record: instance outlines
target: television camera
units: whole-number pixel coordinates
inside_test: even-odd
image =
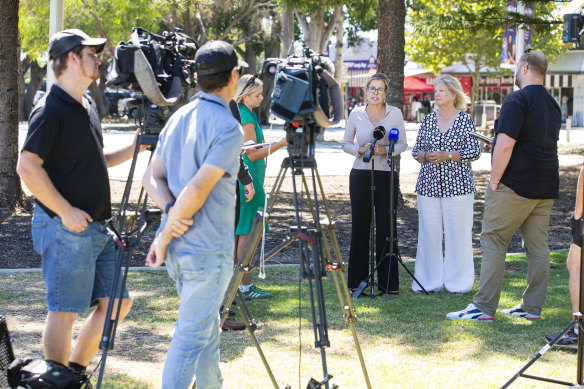
[[[144,120],[142,124],[146,133],[159,133],[166,122],[171,110],[167,108],[185,101],[186,91],[195,87],[195,81],[194,58],[199,46],[198,42],[185,34],[179,28],[175,28],[173,32],[164,32],[160,36],[140,27],[134,27],[129,42],[119,42],[116,47],[113,64],[109,75],[108,86],[114,85],[136,91],[142,92],[142,97],[137,98],[135,102],[128,102],[129,106],[143,105],[141,111]]]
[[[327,58],[305,47],[301,56],[292,55],[285,59],[277,58],[269,58],[264,61],[263,72],[266,77],[274,79],[274,88],[271,96],[272,100],[271,111],[274,115],[286,121],[285,127],[288,144],[288,151],[291,156],[314,156],[314,146],[315,136],[322,133],[324,128],[337,124],[342,119],[343,103],[341,88],[332,75],[333,71],[332,61]]]

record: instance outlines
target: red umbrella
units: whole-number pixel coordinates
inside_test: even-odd
[[[417,78],[413,77],[404,77],[404,93],[413,93],[417,92],[424,93],[430,93],[434,92],[434,87],[425,83],[425,82]]]

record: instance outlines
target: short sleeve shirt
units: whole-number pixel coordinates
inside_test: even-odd
[[[561,111],[558,104],[542,85],[529,85],[518,91],[510,93],[505,99],[498,118],[495,123],[495,131],[496,135],[503,133],[516,140],[508,165],[500,181],[522,197],[537,199],[553,199],[559,196],[559,166],[557,148],[561,124]],[[496,149],[496,139],[492,150]]]
[[[173,239],[172,244],[176,250],[204,254],[216,254],[233,255],[234,244],[233,231],[235,208],[235,186],[239,165],[239,157],[243,140],[243,132],[240,125],[233,116],[226,102],[215,95],[201,92],[189,103],[172,115],[159,137],[156,153],[161,157],[163,172],[172,193],[176,199],[188,183],[196,174],[203,164],[209,164],[225,171],[224,175],[213,188],[201,209],[194,216],[194,225],[182,237]],[[161,229],[166,221],[166,214],[161,224]]]
[[[111,217],[111,206],[109,180],[106,161],[103,151],[103,138],[99,115],[95,103],[86,97],[87,109],[57,85],[53,85],[49,93],[43,97],[35,107],[30,115],[28,132],[22,150],[36,154],[44,161],[43,166],[55,188],[71,205],[85,211],[96,221],[101,221]],[[52,217],[56,215],[53,211],[37,200],[38,204]]]

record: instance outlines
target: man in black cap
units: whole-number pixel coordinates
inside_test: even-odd
[[[35,197],[35,206],[32,223],[33,248],[42,256],[43,276],[47,289],[48,313],[43,334],[43,344],[48,371],[40,377],[44,387],[78,387],[85,376],[85,368],[97,351],[105,318],[114,271],[114,241],[106,229],[105,221],[111,217],[110,189],[107,168],[118,164],[130,158],[135,148],[135,142],[112,152],[105,151],[99,115],[95,104],[85,93],[90,84],[99,78],[99,66],[101,62],[97,55],[103,49],[106,39],[89,37],[79,29],[60,31],[52,36],[49,43],[49,54],[57,81],[33,109],[29,119],[29,129],[16,170]],[[89,306],[96,307],[85,322],[78,335],[76,346],[71,353],[72,329],[77,315],[84,312]],[[126,289],[121,306],[121,319],[130,311],[131,303]]]
[[[222,388],[222,381],[219,365],[219,309],[233,272],[234,239],[233,234],[235,198],[234,194],[243,137],[242,128],[230,112],[228,104],[235,94],[239,79],[238,68],[247,64],[238,60],[233,46],[223,41],[210,41],[199,49],[195,58],[198,85],[202,91],[189,103],[174,113],[160,134],[155,154],[144,176],[143,184],[151,198],[165,213],[155,239],[146,258],[146,265],[156,268],[165,262],[170,276],[175,280],[180,300],[179,313],[174,333],[166,358],[162,380],[162,389],[191,389],[195,378],[198,388]],[[181,236],[173,235],[172,225],[184,218],[192,218],[195,223]]]

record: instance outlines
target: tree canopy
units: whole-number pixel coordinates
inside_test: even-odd
[[[431,69],[436,74],[444,67],[459,62],[465,65],[473,77],[473,104],[476,99],[478,88],[480,68],[486,68],[493,73],[502,73],[506,70],[499,68],[505,26],[514,29],[521,26],[532,29],[531,46],[545,53],[550,64],[568,48],[561,43],[562,25],[553,13],[556,4],[546,1],[536,1],[533,19],[515,13],[507,14],[507,0],[484,1],[476,0],[417,0],[412,3],[412,8],[408,18],[410,29],[407,33],[406,52],[410,59]]]

